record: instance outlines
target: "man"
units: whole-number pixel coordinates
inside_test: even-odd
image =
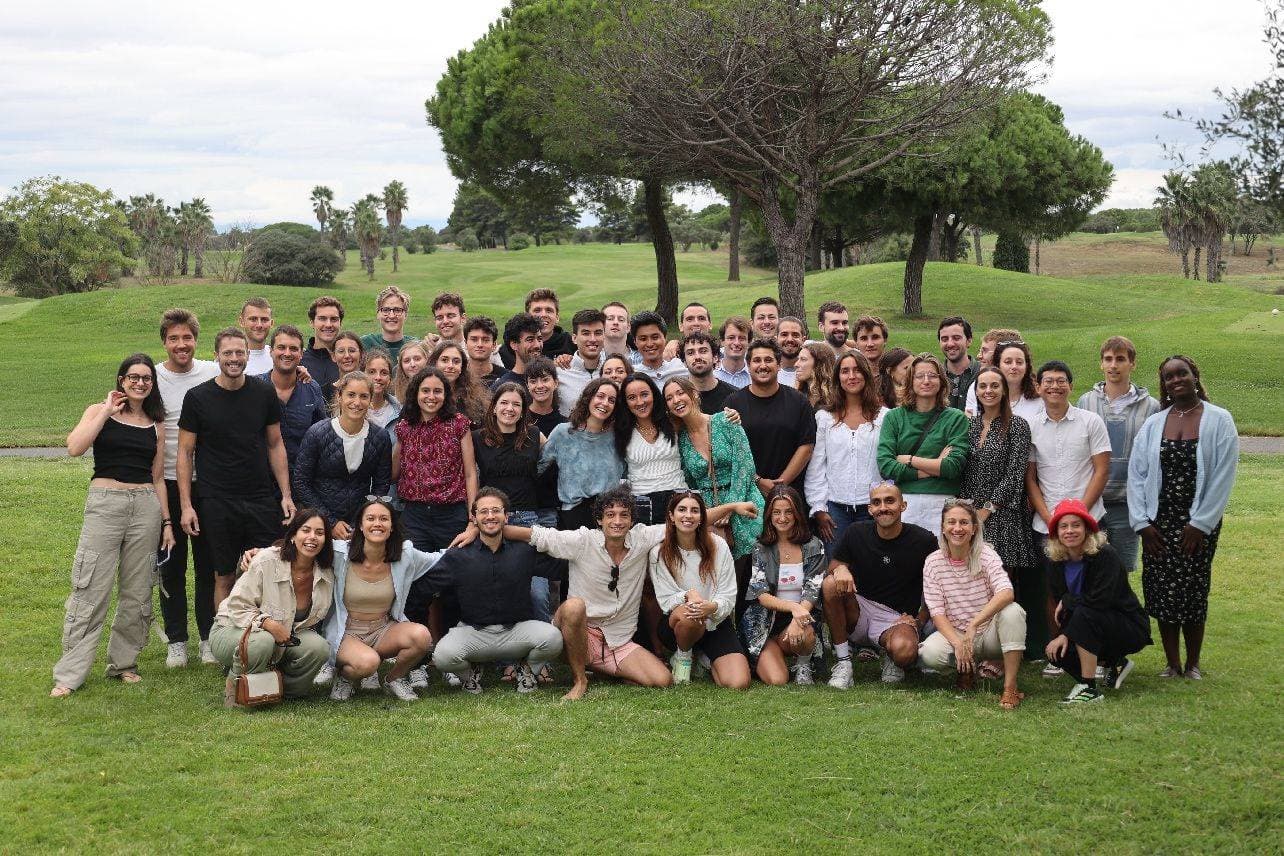
[[[531,529],[511,527],[504,532],[517,540],[528,540],[536,550],[569,562],[567,598],[557,611],[552,622],[561,630],[566,658],[571,667],[574,683],[564,698],[570,700],[581,698],[587,690],[586,667],[599,674],[614,676],[644,687],[668,687],[672,681],[670,669],[650,652],[633,642],[648,565],[648,552],[663,541],[665,525],[633,524],[634,499],[628,486],[618,486],[598,496],[594,503],[594,516],[601,528],[563,531],[538,526]]]
[[[775,339],[779,317],[779,304],[777,300],[768,296],[759,297],[752,305],[750,316],[752,324],[752,338],[760,338]]]
[[[463,327],[464,345],[469,361],[469,371],[477,381],[488,388],[506,371],[497,363],[496,350],[495,346],[498,339],[498,329],[494,321],[485,316],[474,316],[469,318]]]
[[[692,302],[682,309],[679,322],[679,338],[668,342],[665,348],[664,359],[682,358],[679,346],[680,339],[693,332],[700,332],[709,333],[712,328],[710,315],[708,309],[702,303]]]
[[[876,375],[879,371],[879,362],[884,354],[889,336],[889,329],[886,323],[878,316],[862,315],[855,321],[854,330],[857,350],[866,357]]]
[[[175,308],[164,312],[160,325],[161,340],[168,358],[156,367],[158,387],[165,409],[165,445],[163,466],[170,514],[181,509],[177,480],[178,425],[185,396],[188,390],[218,376],[218,363],[194,358],[200,327],[197,317],[185,309]],[[172,668],[187,666],[187,644],[189,637],[186,585],[189,536],[181,526],[173,526],[175,544],[160,569],[161,585],[160,602],[165,636],[168,644],[166,666]],[[197,624],[201,661],[207,664],[215,662],[208,640],[214,617],[213,602],[214,580],[199,539],[191,538],[194,572],[193,605]]]
[[[517,662],[515,681],[517,692],[532,693],[539,687],[535,676],[562,653],[563,637],[553,624],[533,618],[530,580],[535,576],[558,580],[565,574],[566,564],[536,551],[530,544],[504,539],[503,532],[509,509],[507,496],[496,488],[484,487],[478,491],[471,508],[471,520],[479,535],[471,544],[446,551],[438,562],[417,583],[430,597],[450,592],[458,605],[460,623],[449,630],[437,644],[431,659],[438,670],[459,675],[464,691],[476,694],[482,692],[479,664],[489,662]]]
[[[993,355],[999,342],[1021,342],[1021,334],[1013,328],[996,328],[987,331],[983,336],[977,359],[979,364],[978,373],[980,368],[993,364]],[[969,417],[975,416],[978,411],[974,376],[973,381],[966,394],[964,410]]]
[[[778,380],[780,348],[773,339],[757,339],[749,345],[748,360],[751,384],[729,396],[725,405],[740,412],[744,431],[748,438],[755,465],[755,482],[765,498],[777,484],[789,484],[803,496],[806,469],[815,443],[816,429],[813,409],[803,395],[793,388],[782,385]]]
[[[576,353],[568,358],[562,355],[559,360],[568,359],[567,367],[558,369],[558,410],[564,416],[569,416],[580,395],[589,382],[600,375],[603,345],[605,340],[605,316],[601,311],[589,308],[578,311],[572,318],[572,337],[576,344]]]
[[[533,289],[527,296],[525,302],[525,312],[541,321],[542,354],[551,359],[563,354],[574,354],[575,346],[570,336],[558,325],[560,305],[556,294],[552,289]],[[514,359],[510,345],[506,341],[499,353],[505,366],[512,368]]]
[[[602,309],[605,320],[605,336],[603,350],[603,357],[616,354],[626,357],[631,362],[638,361],[636,353],[628,344],[628,338],[630,327],[630,314],[628,308],[622,303],[615,301],[605,305]]]
[[[272,326],[272,310],[268,301],[261,297],[252,297],[243,304],[238,320],[238,326],[245,332],[249,345],[249,358],[246,370],[247,374],[256,375],[269,371],[272,366],[272,358],[266,341]]]
[[[942,320],[938,327],[938,340],[945,359],[945,371],[950,388],[949,397],[949,406],[963,411],[967,393],[981,367],[979,363],[968,354],[972,338],[971,324],[960,316],[951,316]]]
[[[272,370],[256,376],[273,387],[281,408],[280,433],[286,449],[287,463],[290,473],[304,436],[312,425],[330,417],[322,390],[315,382],[301,379],[298,368],[302,355],[303,335],[294,325],[282,324],[273,332],[271,338]]]
[[[387,286],[378,293],[376,304],[378,321],[381,331],[367,334],[361,337],[362,346],[366,349],[378,347],[388,351],[393,367],[397,365],[400,350],[408,343],[418,341],[419,338],[404,334],[404,327],[408,317],[410,296],[395,286]]]
[[[542,323],[531,314],[521,313],[510,318],[504,327],[504,346],[513,357],[508,370],[493,383],[492,390],[505,382],[514,382],[526,386],[526,366],[529,361],[540,355],[542,346],[540,337],[543,329]]]
[[[436,332],[434,346],[443,342],[463,343],[463,327],[467,319],[462,298],[458,293],[444,292],[436,297],[431,306]]]
[[[1105,511],[1102,524],[1125,569],[1130,572],[1137,566],[1138,538],[1129,523],[1126,491],[1129,462],[1134,439],[1146,419],[1160,409],[1159,403],[1149,395],[1147,388],[1133,385],[1131,377],[1136,365],[1136,348],[1127,337],[1115,336],[1106,340],[1100,350],[1100,365],[1104,378],[1078,400],[1077,408],[1094,413],[1103,419],[1110,441],[1111,451],[1108,479],[1102,495]]]
[[[749,385],[750,379],[745,359],[751,332],[751,323],[743,316],[730,316],[724,321],[719,330],[722,355],[714,370],[714,376],[719,380],[727,383],[740,390]]]
[[[821,304],[817,313],[819,332],[827,343],[833,348],[838,356],[842,356],[847,351],[854,350],[849,340],[849,314],[845,305],[837,301],[829,301]]]
[[[342,325],[344,310],[340,301],[330,295],[314,299],[309,308],[308,315],[314,334],[309,340],[307,349],[302,356],[301,363],[307,370],[311,378],[321,389],[328,405],[334,395],[334,382],[338,380],[339,370],[333,359],[334,344]]]
[[[795,386],[796,365],[797,359],[807,339],[807,329],[804,321],[794,316],[787,316],[778,322],[776,340],[780,350],[779,382],[787,386]]]
[[[701,411],[707,415],[713,415],[723,411],[727,399],[737,388],[715,377],[713,371],[719,356],[719,345],[707,332],[695,331],[683,337],[680,341],[680,347],[682,358],[692,382],[700,394]]]
[[[631,321],[631,335],[640,358],[639,362],[633,364],[633,371],[650,376],[661,389],[669,378],[688,374],[685,365],[678,359],[665,360],[664,354],[667,331],[667,326],[659,314],[652,311],[642,311],[634,315]]]
[[[190,536],[202,535],[215,578],[213,606],[215,610],[230,593],[241,554],[249,548],[270,546],[281,535],[283,519],[288,520],[294,512],[285,448],[280,431],[281,405],[268,384],[244,374],[248,348],[244,334],[236,328],[226,328],[218,334],[214,343],[219,367],[218,376],[191,389],[186,395],[179,423],[177,477],[182,529]],[[199,501],[192,493],[193,462],[201,476]],[[273,480],[280,493],[279,505],[273,496]]]
[[[850,689],[853,683],[850,645],[877,648],[881,653],[883,683],[895,683],[904,680],[904,670],[917,661],[921,629],[927,617],[922,607],[923,569],[926,558],[940,546],[930,531],[901,520],[906,504],[899,487],[889,480],[871,488],[868,508],[873,520],[851,524],[839,540],[821,589],[826,620],[834,643],[836,661],[829,684],[836,689]]]

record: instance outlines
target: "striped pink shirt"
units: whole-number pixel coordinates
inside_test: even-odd
[[[986,543],[982,548],[980,560],[982,569],[975,577],[971,575],[966,565],[953,563],[942,550],[935,551],[926,558],[923,571],[924,603],[933,618],[943,615],[956,630],[963,633],[974,616],[982,610],[998,591],[1013,588],[996,550]]]

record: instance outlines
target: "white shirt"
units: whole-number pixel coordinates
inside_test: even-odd
[[[601,376],[602,357],[599,357],[597,368],[590,370],[585,367],[582,358],[578,352],[572,356],[570,366],[565,369],[558,369],[557,375],[558,381],[558,410],[564,416],[568,417],[588,383]]]
[[[635,427],[626,450],[627,476],[634,494],[648,494],[663,491],[683,490],[688,487],[682,467],[678,447],[662,433],[658,433],[654,443],[647,442]]]
[[[1082,497],[1093,475],[1093,456],[1102,453],[1110,453],[1112,449],[1104,422],[1097,414],[1071,405],[1063,419],[1055,421],[1044,412],[1034,419],[1029,420],[1032,442],[1029,460],[1035,463],[1037,479],[1046,507],[1051,511],[1062,499]],[[1099,496],[1089,511],[1099,520],[1105,515],[1104,502]],[[1040,515],[1034,513],[1032,523],[1036,532],[1047,534],[1048,530]]]
[[[832,413],[823,409],[816,411],[816,440],[805,478],[806,499],[813,513],[826,510],[828,501],[852,506],[869,504],[869,486],[880,479],[877,459],[877,448],[883,420],[889,408],[879,408],[874,420],[853,430],[841,422],[836,422]]]
[[[245,374],[250,375],[260,375],[269,372],[273,369],[273,365],[269,350],[266,346],[261,349],[250,349]]]
[[[802,601],[802,592],[805,580],[802,563],[791,563],[789,564],[780,564],[776,596],[782,600],[797,603]]]
[[[632,367],[634,372],[647,375],[652,378],[663,392],[663,385],[669,378],[684,376],[688,376],[689,372],[685,365],[680,359],[675,358],[664,362],[656,369],[649,367],[642,361],[635,362]]]
[[[172,372],[166,368],[163,362],[156,364],[156,373],[165,410],[165,428],[164,477],[168,480],[176,480],[176,464],[179,432],[178,425],[184,397],[189,389],[214,378],[219,374],[217,362],[193,359],[191,367],[187,373]]]
[[[777,381],[780,385],[790,387],[796,388],[796,368],[782,367],[778,371]]]
[[[676,581],[673,573],[660,562],[659,545],[649,551],[649,572],[660,608],[666,614],[684,603],[687,591],[694,589],[705,599],[716,602],[715,612],[706,621],[706,630],[713,630],[730,615],[735,605],[737,586],[733,558],[726,542],[714,533],[714,577],[707,581],[699,574],[700,554],[698,550],[679,550],[682,562]]]

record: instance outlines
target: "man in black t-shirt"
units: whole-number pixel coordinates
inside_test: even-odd
[[[876,647],[882,650],[882,680],[890,684],[904,679],[904,669],[917,661],[920,629],[926,617],[922,605],[923,569],[926,558],[939,547],[937,539],[927,530],[901,520],[906,505],[900,488],[888,481],[871,488],[868,509],[874,521],[854,523],[846,529],[837,545],[821,590],[825,615],[834,640],[837,659],[829,685],[844,690],[852,686],[851,644]]]
[[[215,348],[220,375],[187,391],[179,421],[178,455],[176,465],[182,527],[190,536],[202,535],[215,576],[214,609],[230,594],[239,558],[245,549],[268,546],[281,536],[283,516],[287,521],[294,513],[285,448],[280,432],[281,406],[271,384],[243,374],[248,360],[248,342],[238,328],[226,328],[215,337]],[[192,496],[193,463],[201,475],[199,497]],[[273,492],[273,479],[280,491],[279,507]]]
[[[777,379],[780,363],[780,349],[774,340],[755,339],[746,352],[751,385],[730,395],[724,405],[738,411],[754,457],[757,485],[765,498],[777,484],[789,484],[803,496],[806,469],[815,444],[816,430],[814,410],[803,395],[793,388],[782,386]]]
[[[686,335],[679,341],[677,353],[687,368],[690,378],[700,395],[700,409],[706,415],[713,415],[722,412],[730,395],[736,392],[737,388],[715,377],[712,372],[721,355],[719,344],[705,331],[697,330]]]

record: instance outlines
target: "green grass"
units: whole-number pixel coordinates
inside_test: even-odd
[[[103,652],[87,686],[65,701],[47,699],[88,470],[83,461],[0,461],[0,545],[7,560],[0,587],[0,740],[5,754],[0,783],[0,850],[128,852],[458,851],[699,852],[987,851],[1001,844],[1018,852],[1277,852],[1280,836],[1283,665],[1275,652],[1284,597],[1277,581],[1278,521],[1284,513],[1284,458],[1245,457],[1224,528],[1216,566],[1203,683],[1159,680],[1161,653],[1145,648],[1129,686],[1097,708],[1070,712],[1057,708],[1066,681],[1045,682],[1028,666],[1021,677],[1030,698],[1013,714],[997,709],[997,685],[959,697],[940,679],[915,676],[897,689],[878,685],[875,667],[863,666],[853,691],[755,687],[740,695],[702,685],[652,692],[594,681],[587,701],[566,706],[550,691],[529,699],[492,685],[478,699],[438,688],[416,705],[367,694],[342,707],[321,698],[248,714],[221,709],[221,677],[212,667],[165,671],[162,645],[152,640],[141,661],[144,683],[130,687],[102,678]]]
[[[277,319],[305,325],[307,304],[322,292],[338,294],[348,307],[347,325],[360,333],[375,330],[373,296],[384,284],[395,283],[413,295],[409,332],[424,333],[433,296],[444,289],[463,293],[470,312],[502,320],[521,308],[524,295],[533,287],[555,287],[561,299],[565,324],[575,309],[621,299],[634,309],[655,305],[654,257],[649,245],[536,247],[524,251],[403,255],[401,272],[392,275],[390,262],[379,263],[373,284],[357,270],[355,256],[334,287],[318,289],[200,283],[130,287],[0,306],[0,377],[5,378],[7,417],[0,429],[0,446],[60,444],[87,404],[103,397],[119,359],[137,349],[163,358],[156,324],[163,309],[181,304],[197,312],[203,323],[203,356],[209,357],[215,331],[234,322],[243,298],[262,293],[274,304]],[[873,311],[891,323],[893,344],[935,351],[936,321],[958,311],[980,332],[995,326],[1017,326],[1032,345],[1036,360],[1063,357],[1074,367],[1080,391],[1097,379],[1097,347],[1107,336],[1123,332],[1140,345],[1139,380],[1154,389],[1159,359],[1174,352],[1187,352],[1199,362],[1214,400],[1231,408],[1243,433],[1284,434],[1284,396],[1279,395],[1276,368],[1284,361],[1283,318],[1269,316],[1279,299],[1233,282],[1213,286],[1169,276],[1088,276],[1072,280],[1021,275],[963,264],[929,264],[925,278],[925,319],[900,318],[902,264],[879,264],[813,274],[806,280],[809,316],[823,300],[840,299],[856,314]],[[705,301],[717,320],[746,310],[755,297],[776,292],[774,273],[748,268],[740,284],[725,282],[725,252],[678,253],[681,299]]]

